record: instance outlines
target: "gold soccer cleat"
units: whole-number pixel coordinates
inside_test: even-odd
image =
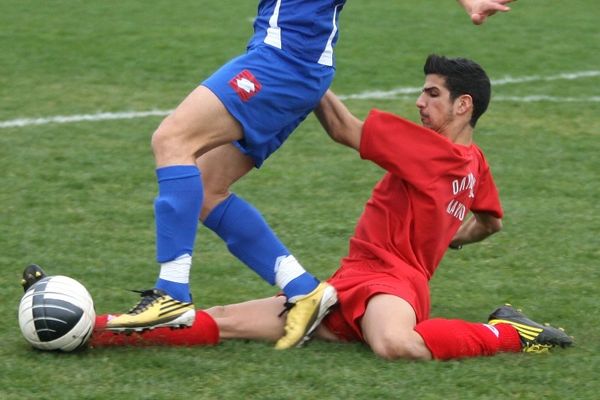
[[[316,328],[331,309],[337,302],[337,294],[335,288],[328,283],[322,282],[312,292],[293,303],[287,303],[286,306],[289,309],[286,322],[284,336],[276,343],[275,348],[279,350],[288,349],[294,347],[300,347],[304,342],[308,341]]]
[[[192,325],[195,318],[195,309],[193,303],[189,302],[182,302],[174,299],[163,291],[156,289],[152,289],[139,292],[142,298],[137,305],[128,312],[112,319],[108,321],[106,329],[116,331],[139,331],[161,327],[183,327]]]

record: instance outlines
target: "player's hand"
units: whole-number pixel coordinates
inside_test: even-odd
[[[487,18],[493,15],[497,12],[507,12],[511,10],[506,4],[516,0],[461,0],[461,3],[469,15],[473,23],[477,25],[484,23]]]

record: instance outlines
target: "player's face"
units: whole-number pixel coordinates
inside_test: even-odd
[[[422,92],[416,102],[419,112],[422,125],[438,132],[444,134],[446,129],[454,119],[454,115],[453,102],[450,98],[450,92],[445,86],[445,78],[436,74],[430,74],[426,76]]]

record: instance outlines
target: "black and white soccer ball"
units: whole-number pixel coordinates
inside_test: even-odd
[[[94,327],[96,315],[92,298],[87,289],[76,280],[63,275],[45,277],[34,284],[25,292],[20,302],[18,316],[21,331],[26,340],[35,348],[43,350],[57,350],[67,352],[75,350],[85,345],[92,333]]]

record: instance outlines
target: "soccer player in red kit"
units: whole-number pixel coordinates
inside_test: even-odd
[[[426,77],[422,92],[416,102],[423,127],[397,116],[374,109],[363,122],[355,118],[330,91],[321,102],[317,114],[324,127],[335,140],[358,150],[362,158],[372,161],[388,171],[374,189],[350,241],[350,249],[340,268],[329,281],[337,289],[340,305],[338,311],[325,321],[325,326],[338,337],[348,340],[365,340],[378,355],[387,358],[403,357],[415,359],[446,358],[446,347],[460,342],[457,337],[446,335],[446,340],[439,344],[438,334],[453,331],[464,337],[477,337],[476,341],[464,345],[485,354],[495,352],[498,342],[498,331],[509,330],[513,344],[519,344],[519,337],[511,326],[492,329],[484,324],[467,324],[461,321],[429,320],[429,281],[449,246],[457,248],[465,244],[479,241],[501,229],[502,208],[489,166],[481,150],[472,141],[473,129],[478,119],[486,111],[490,96],[490,82],[482,68],[474,62],[463,59],[450,59],[433,55],[427,58],[424,69]],[[466,220],[469,210],[474,215]],[[453,356],[476,355],[458,353]]]
[[[376,163],[387,171],[375,187],[350,241],[349,253],[342,261],[341,266],[328,281],[336,290],[339,302],[314,333],[319,338],[337,341],[364,341],[378,356],[388,359],[442,360],[495,354],[499,352],[544,351],[556,346],[567,347],[573,340],[561,330],[534,322],[510,306],[500,307],[491,314],[487,323],[475,323],[454,319],[429,318],[430,298],[428,283],[448,247],[459,249],[464,245],[482,240],[501,229],[502,208],[489,166],[480,148],[473,143],[473,128],[489,104],[491,85],[485,71],[471,60],[430,55],[424,66],[425,84],[417,101],[422,127],[393,114],[372,110],[364,122],[355,117],[331,91],[326,92],[315,112],[327,132],[334,140],[357,150],[362,158]],[[91,342],[93,346],[116,344],[204,344],[232,338],[278,340],[284,333],[285,318],[278,314],[286,298],[278,296],[214,308],[201,313],[203,324],[194,324],[190,330],[171,331],[167,329],[128,337],[101,331],[109,316],[101,316]]]
[[[323,97],[316,113],[323,126],[333,139],[359,151],[361,158],[372,161],[388,171],[375,187],[350,241],[349,254],[329,281],[338,291],[339,306],[325,321],[322,335],[344,340],[360,340],[366,342],[377,355],[389,359],[448,359],[495,354],[500,351],[545,350],[555,345],[567,346],[572,340],[562,331],[535,323],[510,307],[502,307],[492,313],[487,324],[445,319],[429,319],[430,299],[428,284],[448,247],[459,249],[464,245],[482,240],[501,229],[503,213],[497,189],[482,151],[473,141],[473,130],[479,118],[486,110],[490,100],[491,84],[484,70],[472,60],[430,55],[424,65],[425,81],[422,92],[416,101],[422,127],[393,114],[373,110],[364,122],[358,119],[330,92]]]

